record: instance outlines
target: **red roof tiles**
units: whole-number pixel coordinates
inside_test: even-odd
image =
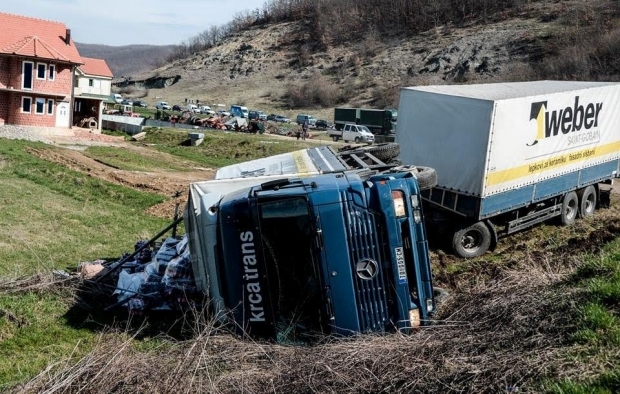
[[[67,29],[64,23],[57,22],[10,14],[4,13],[0,13],[0,25],[2,28],[2,34],[0,34],[0,54],[9,54],[75,63],[79,64],[83,62],[73,40],[71,38],[68,46],[65,42]]]
[[[84,74],[107,77],[113,78],[113,74],[107,64],[105,60],[101,59],[91,58],[82,57],[83,65],[79,66],[79,68]]]

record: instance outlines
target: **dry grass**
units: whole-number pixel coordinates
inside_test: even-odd
[[[146,351],[137,350],[136,341],[126,333],[104,333],[91,353],[76,362],[62,360],[46,369],[28,383],[14,388],[15,392],[37,393],[48,392],[82,392],[87,393],[130,392],[169,393],[199,391],[222,393],[237,392],[261,393],[266,392],[424,392],[433,393],[456,392],[502,392],[508,387],[518,387],[526,392],[539,391],[538,383],[544,377],[571,375],[570,365],[564,365],[566,339],[572,328],[566,295],[575,292],[558,284],[570,267],[558,264],[539,265],[532,256],[529,263],[517,270],[504,270],[492,280],[452,297],[441,309],[439,318],[434,325],[409,335],[367,335],[345,339],[330,339],[307,346],[286,346],[243,339],[216,329],[213,322],[201,321],[192,325],[196,333],[193,339]]]

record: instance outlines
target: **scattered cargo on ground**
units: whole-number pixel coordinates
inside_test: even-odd
[[[493,247],[499,237],[506,236],[552,218],[559,218],[563,225],[572,224],[576,218],[592,215],[602,199],[599,183],[611,183],[618,175],[620,158],[620,83],[546,81],[534,82],[449,86],[410,87],[401,89],[397,135],[402,161],[433,167],[437,170],[438,186],[422,192],[427,222],[441,234],[447,234],[455,253],[462,257],[477,257]]]

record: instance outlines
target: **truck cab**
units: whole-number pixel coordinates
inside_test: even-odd
[[[223,179],[192,184],[186,224],[197,285],[209,295],[213,313],[224,322],[232,322],[240,331],[261,337],[276,337],[285,332],[297,338],[315,334],[347,335],[366,332],[407,331],[427,322],[435,309],[429,257],[417,181],[410,171],[402,171],[364,176],[355,171],[338,172],[339,164],[326,150],[317,150],[309,154],[330,162],[329,166],[337,172],[308,176],[263,176],[264,171],[243,169],[244,178]],[[244,183],[250,186],[226,193],[227,188],[238,188]],[[307,159],[297,155],[297,164]]]

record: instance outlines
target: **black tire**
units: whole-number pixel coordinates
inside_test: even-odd
[[[355,142],[356,143],[360,143],[360,141],[361,141],[359,137],[355,137],[354,143]]]
[[[579,215],[583,218],[588,217],[594,215],[597,203],[597,195],[595,187],[592,185],[590,185],[585,188],[579,190],[577,194],[579,199]]]
[[[483,255],[489,249],[492,239],[491,231],[484,222],[478,222],[471,225],[462,227],[454,232],[452,243],[453,250],[457,256],[464,258],[471,258]]]
[[[433,289],[434,298],[437,305],[440,305],[446,302],[451,296],[449,292],[443,288],[434,286]]]
[[[417,179],[418,187],[419,185],[420,190],[427,190],[432,188],[437,185],[437,177],[436,170],[432,168],[428,167],[420,166],[416,166],[414,171],[412,170]]]
[[[400,153],[400,148],[399,144],[395,143],[387,143],[378,145],[366,148],[366,151],[374,156],[378,159],[386,163],[387,163],[396,158]]]
[[[574,223],[577,217],[579,209],[579,202],[577,194],[573,190],[565,195],[562,204],[562,208],[560,218],[561,224],[566,226]]]
[[[338,136],[332,136],[333,141],[336,142],[340,139],[339,138]]]

